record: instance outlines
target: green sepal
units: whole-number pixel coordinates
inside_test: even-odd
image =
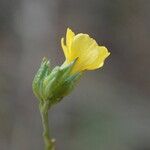
[[[67,95],[72,91],[80,77],[81,77],[82,73],[77,73],[72,75],[71,72],[76,62],[76,60],[71,63],[68,65],[62,66],[58,66],[51,70],[49,61],[45,58],[44,58],[38,71],[34,78],[32,86],[33,87],[33,91],[36,96],[40,101],[42,103],[44,102],[49,103],[49,107],[54,104],[60,101],[63,97]]]
[[[43,88],[43,81],[47,75],[48,76],[51,72],[50,63],[46,58],[43,58],[41,65],[38,71],[33,80],[32,84],[32,88],[34,93],[39,100],[43,100],[42,92]]]
[[[58,92],[56,93],[62,97],[59,98],[62,98],[70,93],[73,89],[76,83],[81,76],[82,74],[81,73],[77,73],[77,74],[70,76],[64,80],[61,84],[61,88],[59,90],[59,86],[58,89],[56,91]]]

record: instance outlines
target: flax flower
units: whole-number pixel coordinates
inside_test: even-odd
[[[59,102],[73,90],[82,75],[82,73],[86,70],[93,70],[102,67],[106,58],[110,55],[110,54],[105,46],[99,46],[96,41],[87,34],[80,33],[76,35],[75,34],[72,30],[68,28],[67,30],[66,37],[66,42],[64,42],[64,38],[61,39],[61,43],[64,53],[66,59],[64,63],[60,66],[55,66],[57,67],[52,68],[48,59],[47,58],[43,58],[43,60],[33,80],[32,85],[33,91],[36,97],[38,98],[39,102],[39,108],[42,120],[43,128],[43,137],[45,145],[45,150],[55,150],[55,140],[50,137],[49,131],[49,127],[48,112],[51,107]]]
[[[64,38],[61,39],[61,44],[66,60],[64,64],[65,65],[69,64],[76,59],[77,59],[77,61],[72,71],[73,74],[79,72],[81,72],[87,70],[94,70],[99,68],[103,66],[105,60],[110,54],[110,52],[108,52],[107,48],[103,46],[99,46],[96,41],[87,34],[80,33],[76,35],[75,34],[72,30],[68,28],[67,30],[66,37],[66,42],[64,42]]]

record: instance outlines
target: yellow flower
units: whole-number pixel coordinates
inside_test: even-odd
[[[87,34],[80,33],[76,35],[75,34],[72,30],[68,28],[67,30],[66,37],[66,43],[64,43],[64,38],[61,39],[61,45],[63,49],[64,53],[66,59],[65,64],[69,64],[77,58],[77,62],[76,62],[72,72],[73,73],[81,72],[85,70],[93,70],[102,67],[104,63],[104,61],[110,54],[107,49],[107,48],[103,46],[99,46],[96,41]]]

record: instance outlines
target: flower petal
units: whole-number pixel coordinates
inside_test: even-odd
[[[69,49],[70,49],[73,39],[75,35],[75,34],[71,29],[67,28],[66,39],[66,44],[68,48]]]
[[[88,70],[92,70],[97,69],[103,66],[105,60],[110,54],[107,49],[106,47],[102,46],[98,46],[99,54],[98,52],[97,59],[94,59],[96,60],[92,63],[90,63],[92,64],[88,66],[87,69]]]
[[[106,48],[102,46],[95,46],[94,48],[94,46],[90,48],[93,48],[88,50],[90,50],[88,54],[86,55],[81,55],[78,59],[78,60],[73,69],[72,73],[80,72],[86,70],[92,70],[97,69],[103,66],[104,62],[104,61],[109,55],[107,48]]]
[[[72,42],[71,49],[71,58],[72,60],[78,57],[82,57],[84,54],[84,57],[88,54],[91,48],[97,46],[97,44],[95,40],[89,37],[89,35],[80,33],[81,34],[76,35],[73,40]]]
[[[68,49],[64,43],[64,38],[61,38],[61,45],[66,59],[68,59],[69,56]]]

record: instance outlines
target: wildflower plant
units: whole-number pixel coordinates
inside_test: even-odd
[[[67,30],[66,37],[66,42],[63,37],[61,40],[61,44],[65,57],[66,58],[64,62],[61,66],[57,66],[53,69],[51,68],[50,63],[47,58],[43,58],[41,65],[37,73],[34,78],[32,85],[33,91],[35,95],[39,101],[39,108],[41,115],[43,127],[43,135],[45,146],[45,150],[55,150],[55,148],[54,144],[55,140],[51,138],[49,133],[48,116],[48,112],[51,107],[55,104],[59,102],[67,95],[71,92],[82,75],[86,70],[94,70],[99,68],[103,66],[104,64],[105,59],[110,55],[110,52],[108,52],[107,48],[103,46],[99,46],[96,41],[87,34],[80,33],[76,35],[75,34],[72,30],[68,28]]]

